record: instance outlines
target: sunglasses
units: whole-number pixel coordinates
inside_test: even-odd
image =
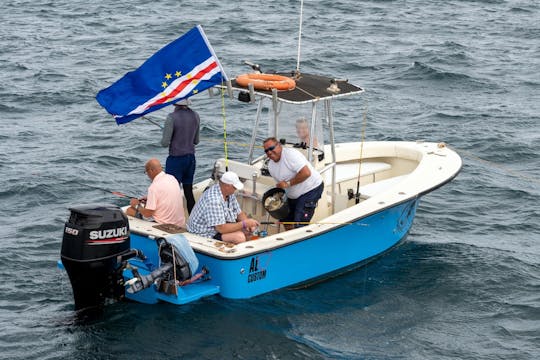
[[[267,148],[264,148],[265,153],[267,153],[274,150],[277,146],[277,144],[275,144]]]

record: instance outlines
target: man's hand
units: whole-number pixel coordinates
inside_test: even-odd
[[[277,189],[278,188],[285,189],[289,187],[290,187],[290,186],[289,182],[285,181],[281,181],[276,184]]]
[[[258,221],[254,219],[249,218],[244,220],[243,221],[243,226],[245,226],[245,230],[246,230],[251,233],[255,231],[259,225],[259,223]]]

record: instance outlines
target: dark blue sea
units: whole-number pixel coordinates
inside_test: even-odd
[[[341,141],[360,141],[362,114],[367,107],[366,140],[415,140],[444,141],[460,153],[464,162],[462,172],[452,182],[422,198],[412,230],[400,247],[367,266],[304,289],[277,291],[247,300],[228,300],[215,296],[184,306],[118,303],[107,306],[101,316],[88,322],[75,314],[69,278],[55,266],[60,253],[63,228],[71,205],[98,202],[126,205],[126,200],[112,195],[110,190],[143,195],[148,185],[142,166],[149,157],[166,158],[166,149],[159,146],[161,130],[143,118],[121,127],[95,102],[95,94],[138,66],[161,47],[201,23],[229,77],[251,70],[241,62],[249,59],[267,70],[292,71],[296,66],[300,1],[286,0],[267,1],[45,0],[2,0],[0,12],[0,358],[15,359],[540,359],[540,3],[526,0],[384,0],[305,1],[300,70],[343,78],[366,89],[366,95],[337,108],[337,138]],[[214,158],[223,157],[223,123],[220,98],[199,94],[192,105],[202,116],[202,142],[197,148],[196,181],[209,177]],[[242,146],[251,133],[251,123],[235,115],[237,110],[248,114],[238,103],[227,100],[227,133],[230,158],[245,160],[246,148]],[[168,111],[158,111],[152,118],[162,120]]]

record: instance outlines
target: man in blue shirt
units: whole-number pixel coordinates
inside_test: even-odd
[[[186,200],[186,204],[188,212],[190,214],[195,202],[192,189],[195,169],[196,165],[195,156],[195,145],[199,143],[199,133],[200,119],[197,113],[188,107],[190,100],[184,99],[174,105],[174,111],[168,115],[164,126],[161,144],[164,147],[169,147],[169,155],[166,161],[166,173],[173,175],[182,186]]]
[[[255,230],[260,225],[257,221],[248,217],[241,209],[237,200],[234,194],[235,190],[242,190],[244,185],[234,172],[228,171],[222,175],[220,181],[207,189],[203,194],[193,209],[187,224],[187,228],[189,232],[203,236],[237,244],[248,240],[247,235]]]

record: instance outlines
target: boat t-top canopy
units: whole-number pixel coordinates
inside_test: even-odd
[[[245,91],[273,99],[275,95],[279,101],[296,104],[309,103],[316,102],[322,100],[362,93],[364,89],[349,83],[347,79],[339,79],[325,76],[297,73],[293,71],[288,73],[274,73],[278,75],[289,77],[295,80],[297,86],[292,90],[281,90],[283,91],[253,89],[252,86],[246,87],[240,86],[236,81],[236,79],[232,80],[231,85],[234,90]]]

